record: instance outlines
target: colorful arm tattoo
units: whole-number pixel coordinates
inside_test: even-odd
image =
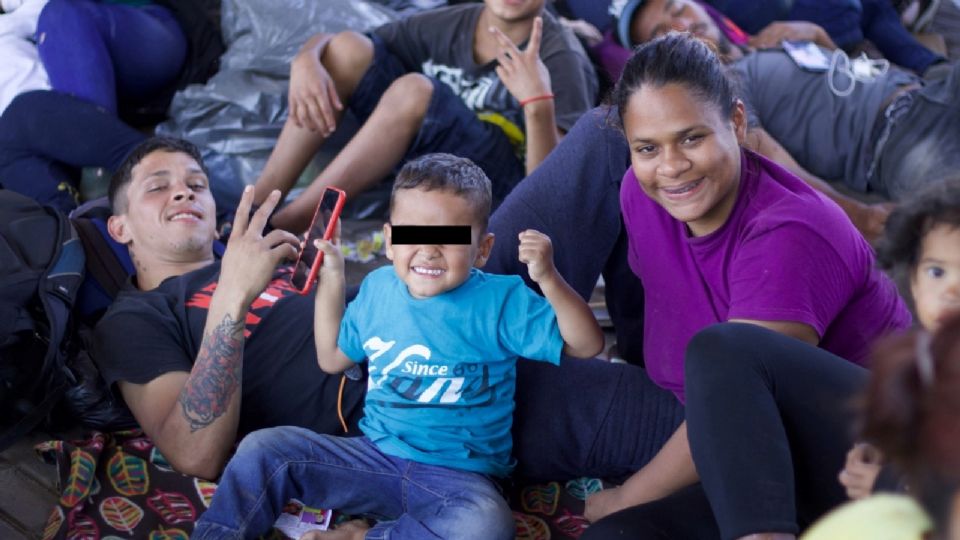
[[[242,369],[243,323],[227,315],[220,324],[209,333],[203,341],[193,372],[179,397],[183,413],[193,432],[209,425],[226,412],[233,394],[239,388]]]

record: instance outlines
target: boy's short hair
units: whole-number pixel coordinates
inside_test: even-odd
[[[407,162],[402,168],[395,179],[390,200],[390,211],[392,215],[396,193],[401,190],[412,189],[449,191],[469,201],[474,209],[476,223],[480,224],[482,232],[486,231],[492,204],[492,188],[490,180],[481,168],[468,159],[445,153],[432,153]]]
[[[196,162],[206,176],[210,177],[208,170],[203,162],[199,149],[193,144],[183,139],[159,136],[155,136],[148,139],[139,144],[125,159],[112,176],[108,191],[108,197],[113,214],[121,214],[126,212],[126,200],[125,189],[132,180],[132,170],[148,155],[156,151],[187,154]]]
[[[946,225],[960,229],[960,176],[955,176],[932,184],[913,197],[900,203],[891,214],[886,222],[884,234],[877,246],[877,260],[881,268],[892,272],[901,279],[918,266],[923,239],[930,230],[940,225]]]

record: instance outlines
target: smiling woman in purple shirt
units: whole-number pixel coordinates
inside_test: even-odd
[[[686,419],[654,459],[620,487],[598,493],[587,501],[587,517],[596,522],[582,538],[794,538],[803,525],[845,498],[836,478],[850,440],[844,405],[864,381],[868,345],[878,337],[910,325],[910,316],[891,281],[876,269],[871,248],[836,204],[778,165],[741,147],[747,130],[747,113],[715,54],[703,42],[684,34],[669,34],[638,49],[627,64],[614,96],[632,164],[621,182],[621,207],[629,243],[627,259],[645,289],[643,358],[651,378],[686,403]],[[664,515],[708,516],[707,520],[665,531]]]

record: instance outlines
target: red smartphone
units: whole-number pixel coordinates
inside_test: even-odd
[[[320,266],[322,262],[323,254],[314,244],[314,240],[319,238],[330,240],[334,234],[337,222],[346,198],[345,192],[337,188],[327,187],[324,192],[318,205],[304,240],[304,246],[296,263],[291,279],[291,284],[302,295],[308,294],[316,282]]]

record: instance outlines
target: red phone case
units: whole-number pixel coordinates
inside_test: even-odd
[[[314,238],[311,238],[311,233],[314,227],[314,223],[321,214],[321,209],[328,197],[333,193],[337,197],[329,220],[326,225],[323,237],[324,240],[330,240],[335,232],[336,224],[346,199],[345,192],[337,188],[327,186],[318,204],[304,239],[304,249],[302,250],[294,267],[294,273],[300,265],[304,253]],[[306,295],[311,291],[316,281],[323,258],[323,252],[319,250],[313,264],[310,269],[303,287],[296,290],[302,295]],[[292,274],[291,283],[295,277]]]

